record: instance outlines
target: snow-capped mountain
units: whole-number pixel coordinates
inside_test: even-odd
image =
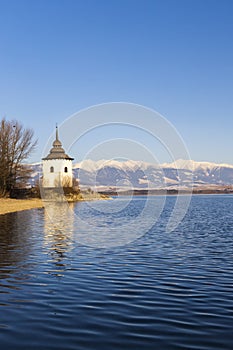
[[[232,168],[233,170],[233,165],[226,164],[222,164],[207,162],[199,162],[191,160],[186,160],[180,159],[176,161],[175,161],[172,163],[165,163],[161,165],[164,168],[171,168],[184,169],[194,171],[202,169],[213,169],[217,167],[223,167]]]
[[[115,160],[98,160],[100,161],[87,160],[77,163],[73,166],[74,177],[79,179],[80,187],[97,187],[98,189],[121,188],[128,188],[143,189],[148,187],[153,188],[174,188],[179,185],[185,188],[191,187],[217,185],[233,185],[233,165],[212,163],[208,162],[198,162],[190,160],[180,160],[171,163],[157,164],[153,164],[141,161],[128,160],[123,162]],[[33,175],[34,183],[41,173],[41,165],[36,163],[33,167]]]
[[[74,171],[75,177],[79,178],[81,185],[115,187],[123,187],[144,188],[148,187],[153,188],[166,188],[179,185],[184,187],[210,185],[233,185],[233,165],[212,163],[208,162],[197,162],[190,160],[178,160],[172,163],[166,163],[161,165],[148,163],[140,161],[134,161],[130,160],[123,162],[115,160],[102,160],[95,162],[91,160],[85,160],[74,165]]]

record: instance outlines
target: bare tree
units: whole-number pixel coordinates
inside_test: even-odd
[[[7,121],[4,117],[0,122],[0,196],[5,196],[13,188],[20,173],[22,173],[22,162],[27,159],[36,146],[37,141],[33,140],[34,133],[32,129],[25,129],[22,124],[17,121]]]

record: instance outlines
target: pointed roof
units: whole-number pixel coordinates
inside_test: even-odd
[[[66,151],[62,148],[62,144],[60,140],[59,141],[58,132],[58,128],[56,125],[56,138],[53,143],[53,147],[51,148],[50,153],[46,156],[48,157],[43,158],[43,160],[60,159],[63,159],[71,160],[75,159],[70,157],[64,152]]]

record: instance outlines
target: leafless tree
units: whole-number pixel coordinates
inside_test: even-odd
[[[27,159],[34,149],[38,141],[33,141],[34,133],[32,129],[25,129],[21,123],[17,121],[7,121],[4,117],[0,122],[0,196],[5,196],[14,187],[17,180],[22,174],[22,162]]]

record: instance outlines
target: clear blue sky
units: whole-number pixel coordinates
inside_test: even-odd
[[[144,105],[156,110],[166,117],[177,128],[187,145],[192,159],[233,163],[233,0],[227,0],[53,0],[0,0],[0,117],[19,119],[25,126],[33,128],[39,140],[38,148],[32,159],[39,160],[44,145],[54,128],[56,122],[61,123],[72,114],[83,108],[96,104],[113,101],[125,101]]]

